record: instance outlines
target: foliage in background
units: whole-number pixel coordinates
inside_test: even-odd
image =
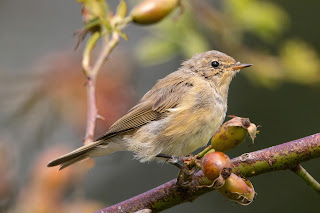
[[[251,0],[239,1],[235,0],[217,1],[213,3],[203,0],[197,1],[183,1],[185,10],[183,14],[179,16],[176,12],[169,18],[151,28],[150,29],[150,35],[141,40],[137,46],[138,58],[142,64],[157,64],[169,60],[173,57],[180,54],[185,58],[188,58],[194,54],[212,49],[216,49],[228,53],[243,62],[254,64],[253,72],[245,72],[252,82],[268,87],[272,87],[277,85],[282,82],[292,82],[300,84],[313,85],[320,82],[320,58],[316,50],[305,41],[299,38],[284,36],[290,25],[290,18],[284,9],[275,3],[267,1]]]

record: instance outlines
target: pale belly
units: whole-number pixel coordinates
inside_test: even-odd
[[[225,117],[225,110],[223,110],[223,107],[217,107],[213,110],[203,111],[191,116],[196,117],[193,119],[188,119],[184,121],[181,128],[177,128],[176,131],[177,133],[175,138],[174,136],[169,143],[171,148],[162,150],[162,154],[174,155],[183,156],[187,155],[200,148],[206,145],[209,140],[218,129],[221,125]]]

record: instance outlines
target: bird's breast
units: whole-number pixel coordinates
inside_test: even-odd
[[[169,139],[170,146],[176,156],[178,152],[182,156],[189,154],[197,149],[206,145],[208,141],[221,125],[225,117],[227,107],[226,103],[212,91],[206,91],[205,95],[198,93],[188,100],[188,103],[183,104],[179,107],[171,110],[171,114],[168,118],[167,127],[163,130],[163,135]],[[170,150],[166,151],[170,152]],[[168,154],[172,153],[165,153]]]

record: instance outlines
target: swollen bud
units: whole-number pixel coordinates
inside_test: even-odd
[[[132,9],[131,14],[132,19],[135,23],[142,24],[152,24],[157,22],[161,20],[169,14],[172,10],[178,6],[178,4],[179,0],[145,0],[136,6]]]
[[[243,179],[232,173],[229,178],[225,179],[225,184],[221,187],[216,190],[229,199],[238,203],[242,205],[249,205],[254,199],[256,194],[254,190],[253,186],[250,181],[246,180]]]
[[[230,176],[232,164],[230,158],[225,154],[224,153],[215,151],[216,152],[210,152],[205,155],[202,159],[201,163],[201,167],[204,174],[207,178],[213,181],[213,182],[212,186],[216,188],[220,187],[224,184],[224,180]]]
[[[212,138],[211,141],[212,148],[218,151],[226,151],[234,148],[242,143],[246,138],[248,134],[248,132],[252,140],[252,145],[258,131],[257,130],[257,126],[254,124],[250,122],[249,118],[234,117],[234,118],[224,123],[218,130]]]

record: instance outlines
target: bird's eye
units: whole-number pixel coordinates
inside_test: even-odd
[[[211,64],[211,66],[215,68],[219,66],[219,62],[217,61],[212,61]]]

